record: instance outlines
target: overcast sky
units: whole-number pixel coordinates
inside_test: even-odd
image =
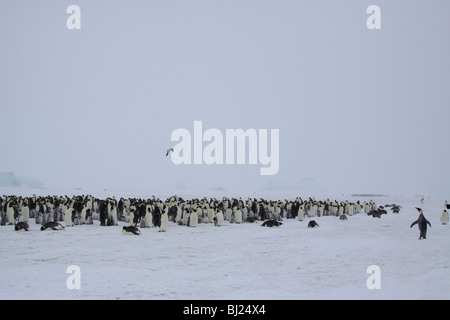
[[[424,193],[450,193],[450,1],[399,1],[203,0],[139,1],[29,1],[1,0],[0,8],[0,170],[37,178],[50,187],[81,187],[139,189],[171,188],[175,191],[182,186],[195,189],[221,187],[225,189],[316,186],[331,192]],[[260,176],[260,165],[175,165],[165,153],[173,144],[171,134],[175,129],[185,128],[192,132],[195,119],[202,121],[203,129],[216,128],[225,133],[226,129],[280,129],[279,174],[272,176]],[[81,30],[70,30],[66,27],[67,7],[72,4],[81,7]],[[376,3],[381,9],[381,30],[368,30],[366,7]]]

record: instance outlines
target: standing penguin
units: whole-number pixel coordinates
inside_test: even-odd
[[[418,224],[418,225],[420,232],[419,240],[422,239],[426,239],[427,227],[427,223],[431,228],[431,225],[429,221],[424,217],[423,212],[421,208],[416,208],[419,212],[420,214],[417,220],[412,223],[410,227],[410,228],[416,224]]]
[[[176,206],[177,210],[176,216],[175,218],[175,222],[179,223],[182,219],[183,214],[181,213],[183,212],[181,207],[178,205]]]
[[[106,201],[104,200],[100,200],[98,207],[100,224],[101,226],[105,226],[108,224],[106,224],[108,217],[108,206]]]
[[[441,215],[441,216],[440,220],[442,224],[446,225],[448,223],[449,219],[449,215],[447,211],[448,210],[444,210]]]
[[[243,219],[242,218],[242,213],[241,209],[238,208],[235,212],[235,223],[240,223],[238,224],[242,223]]]
[[[135,212],[135,208],[133,205],[130,209],[129,218],[129,222],[130,226],[135,226],[134,218]]]
[[[25,222],[29,222],[30,215],[29,214],[29,208],[27,203],[25,202],[23,205],[22,209],[22,213],[23,219]]]
[[[231,208],[227,207],[225,213],[225,217],[227,221],[231,221],[232,213],[232,212]]]
[[[192,227],[196,227],[198,224],[198,218],[197,209],[195,209],[191,212],[189,220],[189,226]]]
[[[87,207],[84,207],[81,212],[81,224],[93,224],[91,211],[92,210]]]
[[[75,214],[75,209],[71,208],[70,208],[68,209],[67,209],[64,215],[64,222],[66,227],[71,226],[73,226],[72,216]]]
[[[221,226],[223,224],[224,218],[222,211],[219,208],[216,213],[213,220],[214,220],[214,225],[217,226]]]
[[[154,207],[152,214],[152,224],[155,228],[156,226],[160,227],[161,223],[161,210],[158,204]]]
[[[109,204],[108,217],[108,225],[118,226],[118,220],[117,207],[114,202]]]
[[[297,214],[298,220],[299,221],[303,221],[304,219],[304,211],[303,204],[299,206]]]
[[[14,220],[15,222],[14,215],[14,205],[13,203],[9,203],[6,212],[7,219],[8,221],[8,225],[14,225]]]
[[[161,220],[159,232],[165,232],[167,231],[168,223],[168,209],[169,208],[165,207],[161,216]]]
[[[209,206],[207,210],[208,216],[208,221],[209,223],[213,223],[214,222],[215,212],[214,214],[214,209],[210,207]]]
[[[146,212],[144,217],[145,227],[149,228],[152,227],[153,227],[152,222],[152,208],[151,204],[146,204]]]

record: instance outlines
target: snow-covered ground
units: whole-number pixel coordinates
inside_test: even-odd
[[[442,225],[439,220],[444,207],[444,198],[426,198],[423,205],[418,197],[374,197],[374,201],[379,205],[394,203],[404,206],[399,215],[390,212],[378,220],[362,212],[343,222],[335,217],[314,217],[321,227],[313,229],[306,228],[309,221],[285,220],[279,228],[265,228],[257,223],[230,224],[226,222],[220,228],[210,224],[199,224],[195,229],[170,223],[167,233],[159,233],[157,228],[141,229],[141,236],[124,236],[121,231],[124,222],[117,226],[101,227],[98,220],[91,225],[69,227],[61,231],[40,231],[40,226],[31,221],[29,232],[15,232],[12,226],[0,226],[0,299],[268,299],[272,300],[285,299],[450,299],[450,225]],[[417,226],[408,227],[419,216],[415,206],[422,207],[426,217],[431,223],[426,240],[418,240],[419,232]],[[367,289],[367,268],[372,265],[379,265],[381,289]],[[71,275],[65,271],[71,265],[79,265],[81,289],[67,289],[66,281]],[[336,200],[365,201],[371,198],[342,196]],[[45,190],[40,190],[44,194],[56,194]],[[282,195],[279,199],[295,199]],[[317,196],[316,200],[326,200]]]

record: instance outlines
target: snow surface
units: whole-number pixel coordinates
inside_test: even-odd
[[[301,222],[285,219],[279,228],[265,228],[257,223],[233,224],[226,222],[220,228],[210,224],[200,224],[195,229],[170,223],[167,233],[159,233],[157,228],[141,228],[141,236],[126,236],[121,233],[123,222],[117,226],[101,227],[98,220],[92,225],[79,225],[60,231],[40,231],[40,227],[31,220],[29,232],[15,232],[13,226],[0,226],[0,299],[254,299],[450,299],[450,226],[441,224],[439,219],[444,207],[444,198],[426,198],[423,205],[418,197],[353,197],[340,195],[329,200],[368,201],[372,199],[379,205],[395,203],[404,206],[397,216],[389,211],[380,220],[366,215],[363,211],[343,221],[331,216],[314,218],[321,227],[313,229],[306,228],[310,217]],[[422,207],[426,217],[431,223],[426,240],[418,240],[419,233],[417,225],[410,229],[410,224],[419,217],[415,206]],[[81,271],[81,289],[67,289],[66,282],[70,274],[66,273],[68,265],[78,265]],[[368,289],[366,283],[369,276],[366,269],[371,265],[379,265],[381,272],[381,289]],[[70,194],[70,192],[56,193],[41,188],[36,194]],[[19,194],[18,189],[8,189],[5,194]],[[272,199],[295,199],[283,195]],[[326,196],[315,199],[326,200]]]

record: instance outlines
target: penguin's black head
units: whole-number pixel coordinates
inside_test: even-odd
[[[422,209],[421,208],[417,208],[416,206],[416,209],[420,212],[418,213],[423,213]]]

